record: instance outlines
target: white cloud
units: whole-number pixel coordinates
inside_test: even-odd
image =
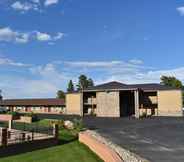
[[[91,67],[98,68],[96,67],[101,67],[105,68],[106,67],[110,67],[119,65],[123,63],[122,61],[64,61],[66,62],[62,62],[66,65],[76,67],[84,67],[86,68]]]
[[[45,0],[45,1],[44,5],[47,6],[51,5],[56,4],[60,1],[58,0]]]
[[[91,61],[55,61],[48,63],[44,65],[33,65],[27,68],[22,68],[28,70],[25,76],[19,74],[13,73],[13,75],[5,73],[0,74],[0,86],[4,93],[6,97],[10,98],[13,97],[19,98],[26,97],[55,97],[56,92],[59,88],[65,90],[67,85],[68,80],[72,79],[76,84],[77,79],[80,74],[84,74],[92,78],[95,82],[95,84],[103,83],[103,82],[115,80],[123,82],[127,84],[138,83],[150,83],[154,82],[158,83],[162,75],[174,76],[183,81],[184,81],[184,67],[181,67],[173,69],[156,69],[144,66],[143,61],[133,59],[134,61],[131,60],[127,61]],[[21,66],[25,63],[21,63],[5,58],[0,60],[0,65]]]
[[[0,57],[0,65],[7,65],[11,66],[24,67],[30,66],[30,65],[19,62],[16,62],[8,58],[2,57]]]
[[[39,0],[30,0],[26,1],[18,0],[14,2],[12,2],[10,7],[16,11],[19,11],[21,13],[25,13],[29,11],[39,11],[41,14],[42,12],[45,8],[55,4],[59,3],[59,0],[41,0],[43,1]]]
[[[143,64],[143,61],[138,59],[131,59],[129,62],[133,64]]]
[[[178,7],[176,10],[181,14],[179,15],[184,16],[184,6],[180,6],[182,7]]]
[[[10,28],[8,27],[4,27],[6,28],[0,28],[0,41],[11,42],[23,43],[27,43],[29,39],[29,33],[25,33],[16,31],[14,31]]]
[[[15,39],[16,42],[19,43],[26,43],[30,40],[29,39],[30,34],[28,33],[23,33],[19,36],[18,34],[17,37]]]
[[[42,41],[47,41],[51,40],[51,36],[50,35],[46,33],[36,32],[36,36],[37,40]]]
[[[17,32],[12,31],[9,27],[4,27],[6,28],[0,28],[0,41],[11,41],[15,39],[16,38]]]
[[[42,78],[50,80],[50,81],[55,83],[57,82],[61,82],[59,81],[69,79],[67,75],[67,73],[62,73],[64,72],[58,71],[58,70],[55,65],[56,64],[50,63],[49,63],[45,65],[41,65],[33,67],[30,68],[30,72],[35,75],[40,75]]]
[[[2,76],[1,74],[0,79],[4,82],[0,82],[0,87],[2,88],[3,96],[6,98],[29,98],[36,97],[40,98],[49,97],[55,97],[56,93],[56,92],[59,88],[58,85],[51,83],[47,80],[37,79],[29,79],[25,77],[17,76]]]
[[[25,69],[29,69],[26,76],[24,75],[16,74],[14,70],[13,75],[5,73],[1,74],[0,77],[1,82],[0,83],[0,87],[3,91],[3,94],[5,98],[23,98],[36,97],[40,98],[47,97],[55,97],[57,90],[64,88],[63,85],[64,83],[66,87],[66,82],[69,78],[66,77],[62,72],[58,72],[54,65],[50,63],[48,63],[48,64],[40,66],[32,66]],[[17,65],[21,64],[8,59],[5,59],[1,60],[0,58],[0,65]]]
[[[32,40],[43,41],[57,41],[63,38],[64,34],[65,33],[58,32],[56,35],[45,33],[38,31],[25,32],[21,32],[13,30],[12,29],[8,27],[3,27],[5,28],[0,28],[0,41],[9,42],[22,43],[26,43]]]
[[[34,10],[38,10],[38,8],[37,4],[27,3],[29,2],[23,2],[25,3],[18,1],[17,1],[11,5],[12,8],[16,10],[24,12],[32,9]]]
[[[56,33],[58,34],[52,38],[55,40],[59,40],[63,38],[64,37],[64,33],[59,32],[60,33]]]
[[[43,33],[36,31],[36,39],[39,41],[56,41],[62,39],[64,37],[64,33],[58,32],[60,33],[58,33],[54,36],[53,34],[53,36],[47,33]]]
[[[128,84],[129,83],[144,83],[159,82],[162,75],[174,76],[178,78],[184,82],[184,67],[174,69],[164,70],[158,70],[152,67],[148,67],[143,65],[143,61],[141,60],[136,59],[132,59],[126,62],[124,61],[64,61],[58,62],[57,60],[56,64],[59,64],[64,66],[69,71],[67,72],[72,71],[73,75],[85,73],[83,74],[92,74],[92,76],[95,72],[94,78],[95,76],[96,83],[102,83],[102,82],[115,80],[123,82]]]

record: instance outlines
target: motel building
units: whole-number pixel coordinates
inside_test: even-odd
[[[182,93],[181,89],[177,89],[159,84],[124,84],[119,82],[111,82],[84,89],[79,92],[72,92],[66,94],[66,114],[75,114],[83,116],[88,115],[93,115],[99,117],[121,117],[134,116],[138,118],[142,116],[183,116],[182,107]]]
[[[0,101],[0,107],[6,108],[7,109],[11,111],[26,112],[43,113],[57,114],[61,114],[65,113],[65,102],[63,99],[51,98],[44,98],[42,99],[5,99]]]
[[[40,99],[6,99],[0,100],[0,106],[8,109],[12,111],[40,113],[61,114],[75,115],[86,116],[109,117],[128,117],[132,116],[138,118],[144,116],[183,116],[182,105],[182,93],[181,89],[177,89],[159,84],[125,84],[118,82],[114,81],[84,89],[80,91],[71,92],[66,94],[66,100],[53,98],[47,99],[46,98]]]

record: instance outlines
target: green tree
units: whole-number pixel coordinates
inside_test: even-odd
[[[65,99],[65,94],[62,90],[58,90],[57,93],[57,98],[61,99]]]
[[[184,87],[181,81],[174,77],[168,76],[163,76],[159,79],[161,79],[161,84],[169,86],[176,88],[181,88],[183,90],[182,94],[183,98],[183,104],[184,106]]]
[[[90,77],[88,80],[88,87],[90,87],[94,86],[94,82],[93,81]]]
[[[79,78],[77,88],[79,90],[81,90],[88,87],[88,80],[86,76],[84,75],[80,75]]]
[[[73,81],[71,79],[68,84],[67,92],[71,92],[75,90],[74,88]]]
[[[161,84],[176,88],[183,88],[183,85],[181,81],[174,77],[170,76],[161,76],[160,80],[161,78]]]
[[[2,90],[0,90],[0,100],[4,99],[3,98],[2,94]]]

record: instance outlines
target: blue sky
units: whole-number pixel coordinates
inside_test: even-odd
[[[108,81],[117,80],[126,83],[142,83],[159,82],[160,75],[166,75],[175,76],[184,82],[184,66],[183,62],[184,56],[184,0],[151,0],[115,0],[94,0],[92,1],[86,0],[3,0],[0,3],[0,87],[5,98],[50,97],[54,97],[58,89],[66,90],[66,84],[71,78],[76,84],[78,75],[85,74],[94,79],[96,85],[97,84]]]

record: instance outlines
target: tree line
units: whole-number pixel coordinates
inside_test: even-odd
[[[92,79],[90,78],[86,78],[88,77],[84,75],[80,75],[78,79],[78,83],[75,88],[72,80],[71,79],[68,83],[67,90],[67,92],[72,92],[78,90],[76,91],[81,90],[95,85],[94,84],[94,83]],[[184,86],[180,80],[175,77],[171,76],[161,76],[160,80],[160,84],[168,86],[175,88],[179,88],[183,90],[183,99],[184,97]],[[57,98],[65,98],[65,93],[63,91],[59,90],[57,93]]]
[[[94,86],[94,82],[93,82],[92,78],[88,78],[86,75],[80,75],[78,78],[78,82],[76,86],[74,86],[74,84],[72,80],[69,80],[67,88],[67,92],[71,92],[83,90],[83,89]],[[57,92],[57,98],[61,98],[63,99],[65,98],[65,94],[64,91],[60,90]]]
[[[86,88],[94,86],[94,83],[92,79],[87,77],[86,75],[80,75],[78,78],[78,82],[76,86],[75,87],[72,80],[69,80],[67,88],[67,92],[70,92],[82,90]],[[160,81],[161,79],[160,84],[168,86],[175,88],[179,88],[183,90],[183,102],[184,100],[184,86],[180,80],[175,77],[171,76],[161,76]],[[57,98],[60,98],[65,99],[65,92],[61,90],[58,90],[57,93]],[[0,92],[0,101],[3,98],[1,89]]]

